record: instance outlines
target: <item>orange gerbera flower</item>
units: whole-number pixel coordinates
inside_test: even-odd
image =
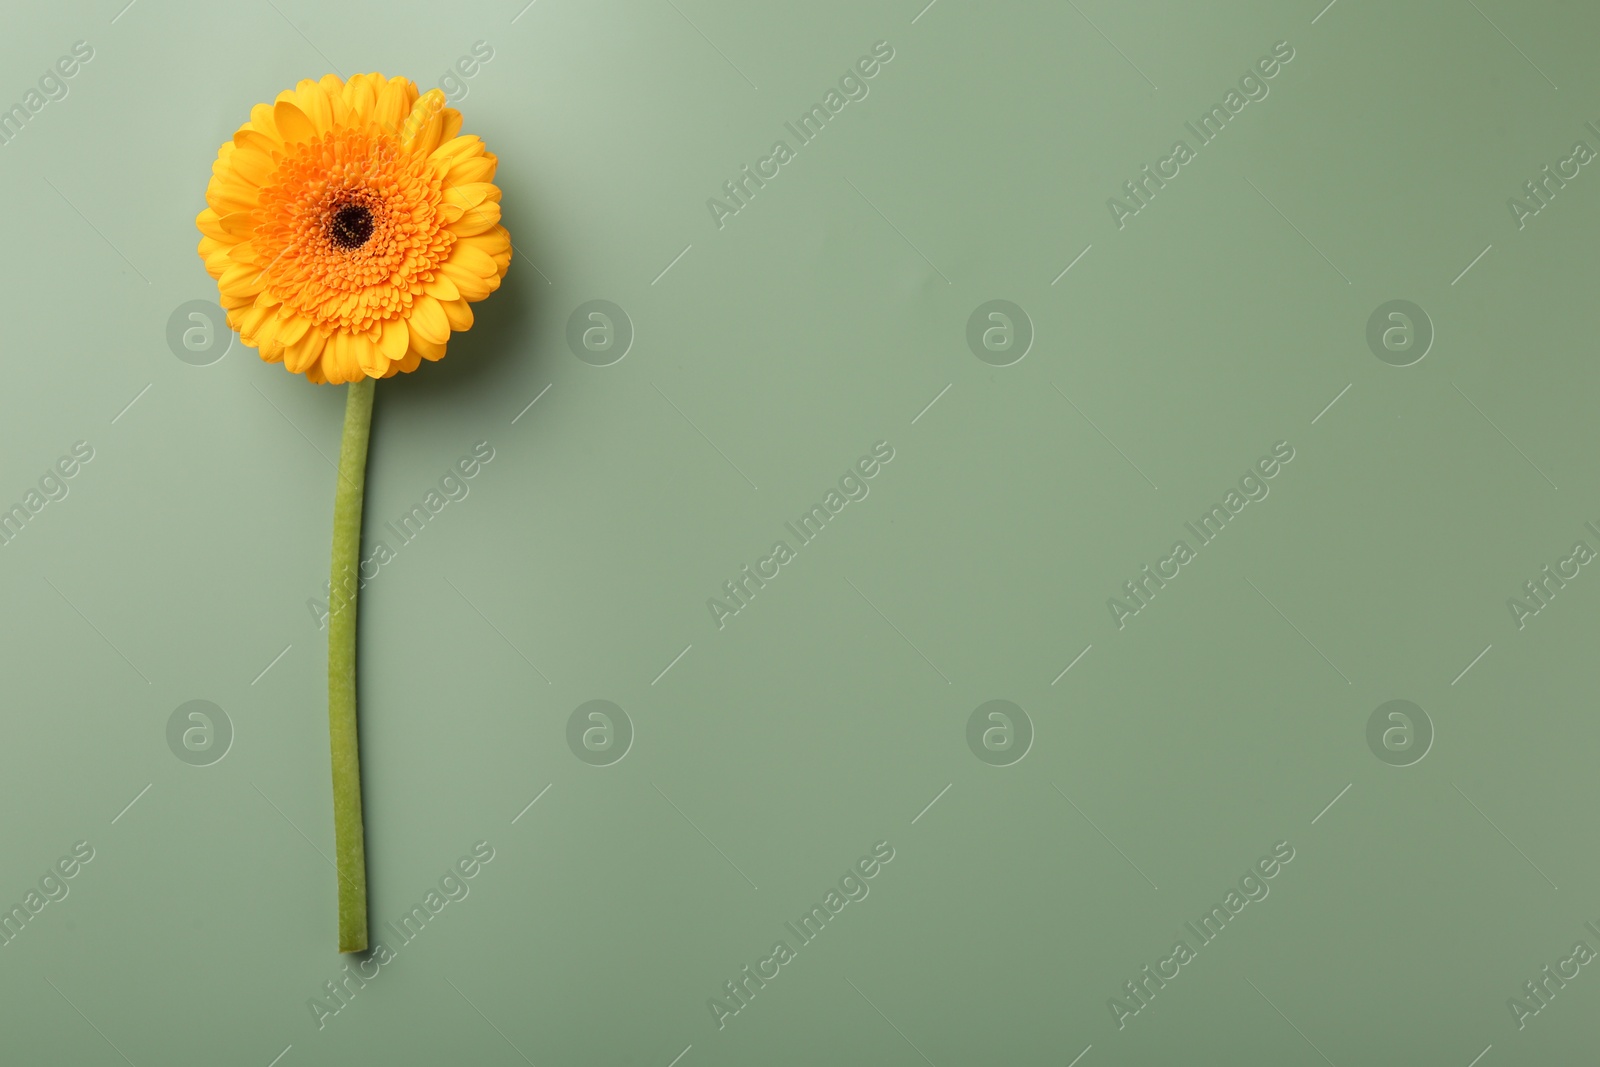
[[[209,206],[195,219],[203,237],[197,248],[218,287],[229,325],[263,357],[318,383],[343,383],[413,371],[423,361],[443,358],[450,333],[472,326],[471,304],[497,289],[513,255],[508,233],[499,223],[501,192],[492,182],[498,161],[477,136],[458,136],[462,119],[437,88],[423,95],[409,79],[358,73],[347,82],[331,74],[280,93],[273,105],[256,104],[249,119],[219,151],[206,195]]]
[[[497,289],[513,255],[508,233],[499,223],[501,191],[492,182],[498,161],[475,136],[458,136],[462,119],[437,88],[423,95],[406,79],[363,73],[346,82],[334,75],[307,81],[252,109],[251,118],[219,151],[197,225],[204,235],[197,249],[218,286],[229,325],[265,359],[318,383],[348,383],[335,502],[330,587],[345,590],[359,570],[363,500],[375,381],[444,357],[451,331],[467,330],[474,320],[469,305]],[[329,711],[340,952],[368,948],[367,893],[356,702],[356,589],[329,618]]]

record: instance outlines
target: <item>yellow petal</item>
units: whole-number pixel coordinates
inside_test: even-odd
[[[472,236],[482,234],[496,227],[501,217],[501,209],[499,203],[492,201],[487,201],[465,211],[459,220],[448,223],[450,231],[461,237]]]
[[[289,145],[314,140],[318,132],[312,121],[301,109],[288,99],[281,99],[273,106],[273,120],[284,142]]]
[[[330,337],[323,356],[323,368],[330,383],[343,383],[357,380],[365,375],[357,359],[354,347],[355,338],[343,331],[336,331]]]
[[[461,298],[461,292],[453,281],[441,272],[431,280],[423,285],[423,292],[444,302],[454,301]]]
[[[451,251],[450,258],[445,265],[447,270],[453,265],[476,277],[487,278],[498,274],[498,269],[489,253],[479,246],[470,242],[478,239],[468,238],[457,242]],[[461,282],[454,273],[450,273],[451,278],[460,286]]]
[[[401,319],[391,319],[383,324],[378,346],[383,356],[391,361],[403,360],[410,344],[410,331],[405,321]]]
[[[408,350],[406,354],[399,360],[392,362],[385,377],[391,377],[398,373],[415,371],[420,365],[421,359],[420,353],[414,350]]]
[[[498,160],[491,152],[482,155],[458,160],[452,163],[444,178],[446,186],[474,182],[488,182],[494,178]]]
[[[283,345],[277,336],[278,320],[269,307],[257,304],[265,312],[256,331],[254,345],[265,359],[271,362],[281,361]]]
[[[317,83],[327,96],[334,126],[339,127],[350,124],[350,110],[343,96],[344,81],[338,74],[327,74]]]
[[[444,93],[436,88],[418,98],[404,122],[402,145],[407,151],[426,156],[432,153],[440,142],[444,128],[443,113],[446,109],[446,98]]]
[[[342,91],[342,98],[356,120],[363,122],[370,120],[377,98],[377,92],[382,83],[376,80],[379,76],[368,74],[357,74],[346,83]]]
[[[241,317],[237,329],[241,339],[245,344],[251,347],[259,347],[257,336],[262,324],[270,314],[270,310],[257,304],[250,307]]]
[[[446,262],[441,269],[441,274],[456,286],[461,297],[473,301],[484,299],[493,290],[484,276],[455,262]],[[494,268],[493,260],[489,260],[488,266]]]
[[[240,241],[235,237],[236,243],[232,245],[229,251],[229,256],[232,263],[247,265],[259,270],[256,252],[256,247],[252,238]]]
[[[230,158],[237,146],[230,140],[219,146],[218,154],[212,165],[212,176],[228,176],[231,172]]]
[[[408,79],[397,77],[389,80],[378,94],[372,118],[380,128],[399,135],[404,119],[414,105],[416,94],[415,87]]]
[[[229,158],[233,174],[249,184],[259,188],[266,185],[277,169],[277,163],[273,156],[255,147],[238,147]]]
[[[269,340],[265,340],[258,347],[258,354],[263,361],[273,363],[284,362],[287,347],[279,340],[274,338]]]
[[[200,212],[195,219],[196,225],[205,236],[220,242],[228,241],[230,234],[221,227],[221,218],[216,211],[208,207]]]
[[[500,187],[491,182],[472,182],[451,186],[443,191],[443,200],[448,203],[459,203],[465,206],[475,206],[486,201],[501,202],[502,194]]]
[[[236,263],[227,268],[218,282],[220,295],[231,298],[246,296],[252,297],[263,289],[265,285],[264,274],[251,263]]]
[[[349,345],[362,372],[367,377],[382,377],[386,375],[391,361],[374,343],[364,336],[351,336]]]
[[[294,102],[312,123],[318,133],[325,133],[332,129],[333,113],[327,94],[319,83],[306,78],[297,84],[294,94]]]
[[[482,234],[459,237],[457,247],[463,246],[478,249],[492,257],[510,248],[509,233],[503,226],[497,226]]]
[[[408,323],[411,333],[431,343],[442,345],[449,339],[450,324],[438,300],[424,294],[415,301]]]
[[[328,338],[316,329],[308,329],[300,340],[289,347],[285,354],[284,364],[288,370],[297,374],[306,373],[309,367],[320,358]]]
[[[456,332],[464,332],[472,327],[474,320],[474,316],[468,302],[464,299],[459,299],[455,301],[441,302],[441,306],[452,330]]]
[[[492,183],[477,182],[444,188],[441,202],[436,210],[438,218],[448,225],[461,219],[467,212],[475,209],[487,201],[499,202],[501,198],[501,190]]]
[[[250,126],[267,138],[278,144],[282,144],[282,138],[278,132],[274,117],[274,111],[272,105],[261,103],[253,106],[251,112]]]
[[[222,240],[236,244],[251,237],[255,226],[252,211],[239,211],[229,213],[221,217],[217,224],[223,232]]]
[[[240,128],[234,135],[233,142],[237,148],[254,148],[264,153],[270,157],[274,157],[282,148],[280,143],[256,129],[251,125],[247,125]]]
[[[278,313],[279,321],[277,328],[277,339],[280,344],[286,345],[292,345],[300,341],[311,326],[311,320],[303,315],[290,311],[286,308],[281,308]]]
[[[447,109],[444,113],[444,121],[441,136],[441,143],[456,138],[459,133],[463,120],[460,112],[454,109]]]
[[[208,205],[221,216],[237,211],[247,211],[255,207],[258,201],[258,188],[247,183],[238,177],[229,174],[213,176],[207,187],[206,197]]]
[[[213,237],[206,235],[201,238],[197,249],[202,258],[208,260],[216,256],[231,258],[229,254],[233,245],[220,241]]]
[[[446,170],[458,160],[482,155],[486,149],[481,139],[474,135],[464,135],[445,140],[430,157],[430,161]]]
[[[443,342],[436,344],[426,340],[413,331],[411,337],[411,351],[422,358],[431,361],[437,361],[443,358],[446,352],[446,346]]]
[[[338,330],[330,334],[324,347],[320,364],[330,383],[337,383],[343,381],[343,369],[347,336]]]
[[[197,251],[204,261],[207,272],[215,279],[221,275],[232,261],[230,253],[232,247],[207,236],[202,238],[197,247]]]

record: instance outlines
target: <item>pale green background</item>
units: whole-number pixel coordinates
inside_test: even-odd
[[[719,0],[362,4],[98,2],[6,6],[0,104],[10,105],[77,39],[96,56],[0,155],[3,226],[0,502],[13,503],[80,438],[96,457],[0,556],[5,739],[0,748],[0,901],[12,903],[78,839],[97,856],[0,956],[8,1064],[638,1064],[1148,1064],[1580,1065],[1600,1053],[1600,977],[1590,966],[1519,1032],[1505,1002],[1600,920],[1595,635],[1600,578],[1587,569],[1519,632],[1505,601],[1600,521],[1594,283],[1600,176],[1587,168],[1519,233],[1505,202],[1600,119],[1594,8],[1569,0],[1140,2],[742,4]],[[172,309],[216,294],[193,249],[211,159],[254,102],[326,70],[403,72],[427,85],[480,39],[495,49],[460,107],[496,153],[518,258],[445,362],[380,385],[369,480],[369,529],[409,508],[477,440],[496,458],[364,594],[361,695],[373,917],[395,919],[478,839],[497,851],[470,889],[320,1032],[306,1003],[336,973],[324,641],[304,605],[325,580],[342,392],[294,378],[239,346],[207,368],[181,363],[164,341]],[[833,525],[719,633],[704,604],[878,439],[897,456]],[[1297,455],[1226,532],[1119,632],[1104,603],[1280,439]],[[870,889],[720,1032],[705,1003],[881,839],[897,851]],[[1106,1004],[1279,839],[1298,851],[1270,888],[1120,1032]],[[1281,39],[1297,52],[1270,88],[1121,231],[1105,203]],[[721,231],[704,203],[880,39],[896,58]],[[1438,733],[1423,762],[1394,769],[1367,749],[1366,718],[1392,697],[1418,702]],[[1438,331],[1425,360],[1395,369],[1367,350],[1366,318],[1388,299],[1415,300]],[[966,348],[967,316],[990,298],[1023,306],[1037,333],[1025,360],[994,369]],[[597,769],[567,748],[567,716],[595,697],[620,703],[637,731],[626,759]],[[991,698],[1017,701],[1037,731],[1022,762],[993,768],[966,747],[967,716]],[[622,362],[594,368],[566,347],[567,315],[592,298],[622,305],[637,334]],[[237,734],[222,762],[192,768],[167,749],[167,717],[192,698],[223,706]]]

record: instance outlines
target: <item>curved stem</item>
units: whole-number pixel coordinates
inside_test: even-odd
[[[349,384],[338,471],[332,544],[329,632],[329,713],[338,886],[339,952],[358,952],[368,948],[367,898],[356,698],[357,603],[365,472],[376,379],[365,378]]]

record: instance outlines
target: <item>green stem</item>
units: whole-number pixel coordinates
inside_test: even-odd
[[[338,886],[339,952],[360,952],[368,947],[367,897],[356,697],[357,601],[365,472],[376,379],[365,378],[349,384],[338,471],[332,545],[330,598],[336,605],[329,618],[329,713]]]

